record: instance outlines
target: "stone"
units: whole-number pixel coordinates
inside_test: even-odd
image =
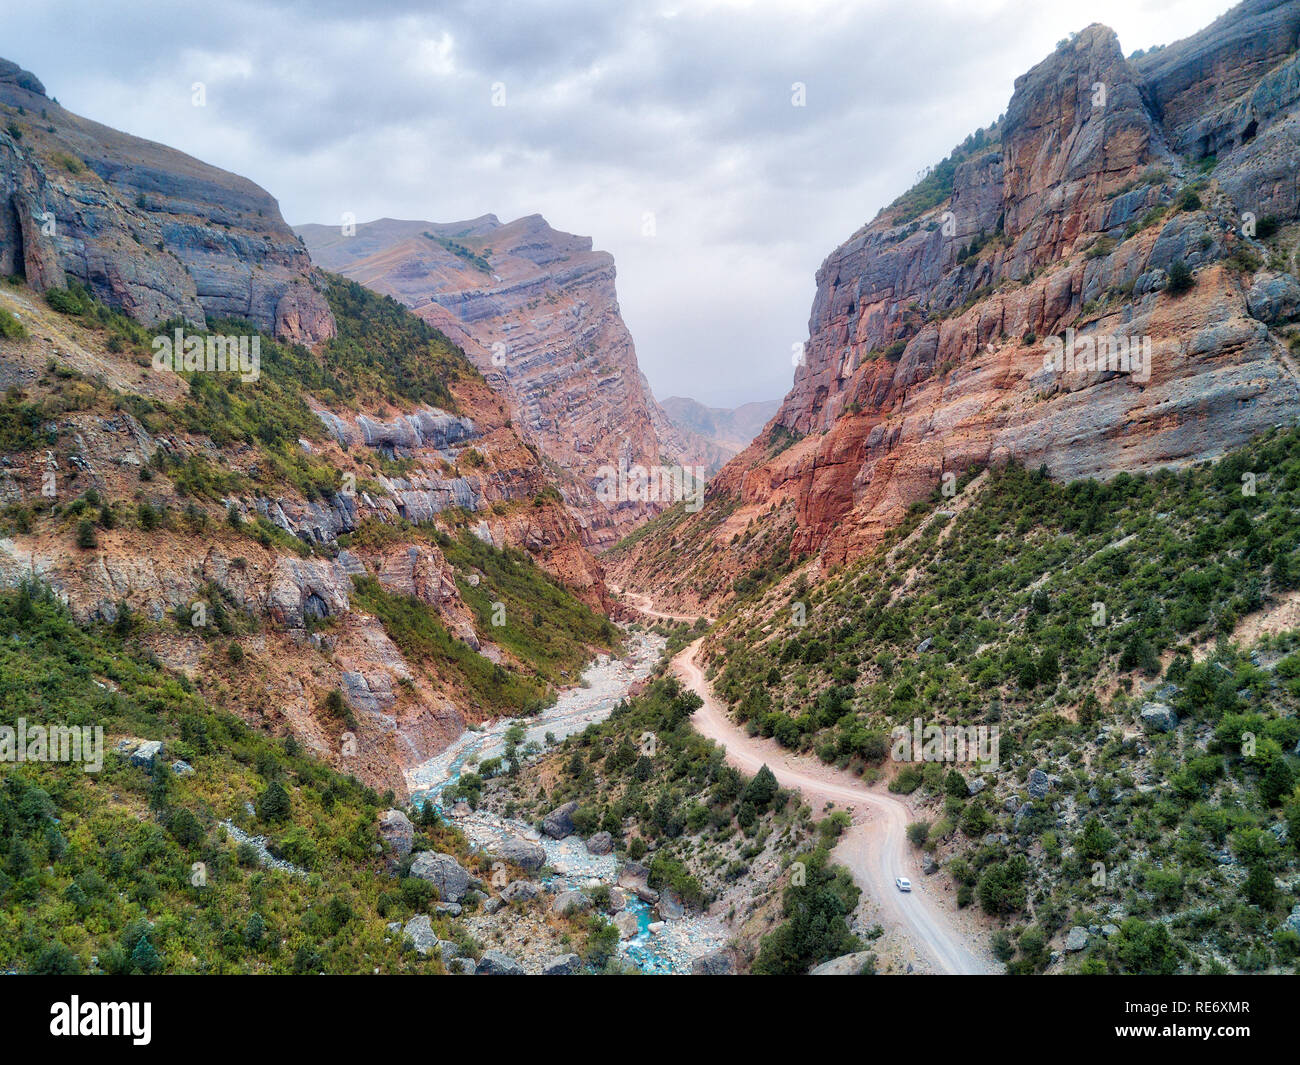
[[[692,975],[730,975],[735,973],[735,963],[731,952],[728,948],[722,947],[696,958],[692,963],[691,969]]]
[[[448,902],[458,902],[470,888],[470,874],[450,855],[425,850],[417,855],[410,868],[410,875],[431,883],[437,890],[441,899]]]
[[[1027,784],[1029,796],[1033,799],[1044,799],[1050,789],[1050,781],[1048,775],[1040,769],[1035,768],[1029,772]]]
[[[163,756],[164,744],[160,741],[132,741],[136,744],[131,748],[128,757],[130,763],[138,767],[154,769],[155,760]]]
[[[1072,953],[1084,950],[1088,944],[1089,934],[1086,928],[1079,926],[1073,926],[1067,935],[1064,946],[1065,952]]]
[[[458,903],[445,902],[435,904],[435,912],[441,915],[456,917],[461,915],[463,907]]]
[[[378,831],[386,851],[400,859],[411,853],[414,840],[415,828],[408,816],[402,810],[390,809],[379,818]]]
[[[932,875],[938,871],[940,867],[932,855],[927,852],[923,852],[921,859],[921,866],[923,874],[927,876]]]
[[[600,830],[586,841],[586,848],[592,855],[609,855],[613,850],[613,838],[610,832]]]
[[[195,772],[194,768],[187,762],[183,760],[178,760],[173,762],[171,768],[173,773],[178,776],[188,776]]]
[[[685,907],[678,895],[670,888],[664,888],[660,893],[657,905],[660,915],[666,920],[681,920],[685,915]]]
[[[933,644],[933,637],[927,637],[916,647],[916,653],[921,654],[928,652]]]
[[[618,913],[625,909],[628,903],[626,891],[616,886],[609,889],[609,912],[614,913]]]
[[[553,957],[543,964],[542,975],[570,975],[578,973],[581,967],[581,961],[579,956],[573,952]]]
[[[491,856],[518,866],[528,872],[536,872],[546,864],[546,853],[541,844],[510,835],[500,843],[490,848],[488,852]]]
[[[522,965],[515,959],[501,952],[494,950],[486,950],[478,961],[476,968],[476,975],[524,975],[525,971]]]
[[[431,925],[430,918],[427,914],[419,914],[409,920],[403,928],[403,935],[411,941],[414,948],[417,952],[424,956],[431,954],[439,941]]]
[[[1176,713],[1167,704],[1152,702],[1144,705],[1139,712],[1139,721],[1146,732],[1168,733],[1178,726],[1178,719]]]
[[[613,920],[621,939],[631,939],[639,933],[639,924],[637,916],[629,911],[619,912]]]
[[[527,901],[535,898],[543,892],[541,886],[533,882],[525,880],[516,880],[509,883],[501,892],[500,898],[507,903]]]
[[[987,779],[981,776],[977,776],[967,780],[967,789],[969,797],[977,795],[987,787]]]
[[[573,833],[575,829],[572,819],[573,814],[578,808],[579,803],[571,801],[556,808],[546,815],[542,823],[542,831],[548,836],[557,840],[565,838]]]
[[[1112,923],[1102,924],[1100,931],[1102,935],[1109,938],[1117,934],[1120,930],[1118,926]]]
[[[559,915],[566,916],[586,912],[590,907],[591,903],[589,898],[580,891],[568,890],[557,894],[552,905],[553,912]]]

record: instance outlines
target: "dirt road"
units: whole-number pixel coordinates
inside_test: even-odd
[[[855,819],[834,851],[835,859],[849,869],[856,883],[880,904],[882,919],[894,922],[940,972],[960,974],[994,973],[1000,970],[987,951],[955,927],[938,902],[929,893],[906,836],[906,826],[914,817],[906,804],[885,792],[867,788],[859,778],[781,748],[775,741],[749,736],[735,724],[713,697],[701,669],[694,662],[701,641],[695,641],[674,659],[674,670],[684,684],[696,692],[704,703],[691,720],[698,732],[725,747],[729,763],[751,775],[766,763],[782,786],[799,790],[818,816],[827,802],[852,811]],[[897,876],[907,876],[914,886],[911,893],[899,893],[894,882]]]

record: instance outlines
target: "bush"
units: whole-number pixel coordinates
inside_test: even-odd
[[[0,308],[0,338],[9,339],[23,339],[28,335],[26,329],[18,319],[7,310]]]
[[[1169,268],[1166,289],[1171,295],[1179,295],[1190,290],[1195,283],[1194,277],[1191,270],[1183,260],[1176,260]]]

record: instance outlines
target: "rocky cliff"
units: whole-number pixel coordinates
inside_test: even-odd
[[[618,310],[613,256],[593,249],[591,238],[557,232],[538,214],[503,224],[492,215],[449,224],[385,219],[358,225],[346,235],[342,227],[311,225],[297,227],[316,262],[397,299],[458,342],[492,384],[508,398],[517,425],[557,467],[557,484],[586,529],[587,542],[597,550],[608,546],[660,509],[653,501],[597,498],[603,467],[671,465],[717,467],[719,455],[709,442],[673,424],[659,407],[637,365],[634,344]]]
[[[714,480],[704,512],[678,521],[615,565],[621,580],[668,566],[682,595],[701,586],[694,561],[705,539],[730,552],[732,574],[754,564],[755,521],[789,532],[789,550],[835,564],[875,544],[912,503],[951,486],[968,468],[1017,460],[1063,478],[1102,477],[1210,459],[1300,412],[1294,348],[1300,289],[1295,275],[1300,161],[1300,3],[1250,0],[1189,40],[1126,60],[1113,31],[1095,24],[1080,32],[1018,80],[1004,119],[969,139],[921,183],[831,253],[819,271],[804,359],[770,428]],[[1143,360],[1109,359],[1111,350],[1151,354]],[[1082,357],[1072,361],[1055,357],[1067,344]],[[1101,364],[1081,356],[1101,349]]]
[[[0,106],[5,116],[0,145],[0,273],[22,275],[39,291],[63,286],[66,274],[85,284],[107,304],[151,325],[177,318],[201,326],[206,317],[243,319],[270,333],[308,344],[333,336],[334,323],[305,249],[282,219],[276,200],[254,183],[168,148],[80,118],[48,98],[39,79],[10,61],[0,60]]]

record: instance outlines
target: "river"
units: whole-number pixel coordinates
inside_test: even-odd
[[[664,653],[666,639],[652,632],[629,632],[623,657],[600,655],[582,672],[580,685],[563,691],[553,706],[532,717],[500,720],[466,731],[435,757],[406,772],[407,784],[417,808],[430,800],[459,828],[476,848],[489,848],[509,834],[541,843],[547,854],[547,866],[555,871],[542,882],[556,891],[616,883],[620,861],[613,855],[599,856],[588,853],[583,840],[575,835],[559,841],[543,836],[530,823],[502,817],[483,809],[457,816],[440,801],[443,790],[458,779],[463,770],[503,754],[506,733],[516,722],[527,730],[523,746],[534,742],[542,748],[606,718],[636,683],[648,677]],[[637,915],[639,934],[620,943],[620,953],[645,974],[687,974],[694,959],[725,944],[729,934],[720,919],[706,914],[658,924],[651,908],[628,892],[627,910]]]

